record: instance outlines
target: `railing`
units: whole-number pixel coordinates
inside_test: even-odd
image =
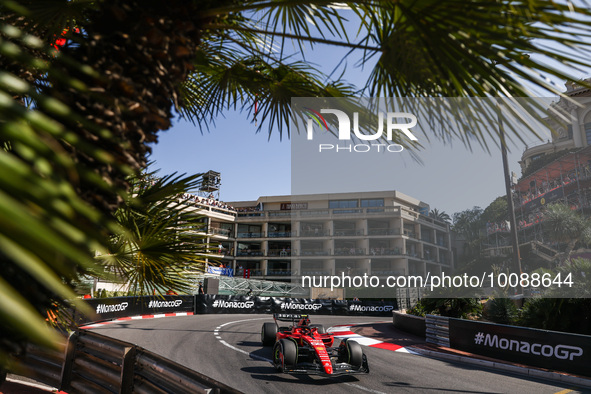
[[[215,235],[230,236],[231,234],[231,230],[222,228],[214,227],[210,227],[209,229],[209,233]]]
[[[73,332],[67,339],[64,352],[29,346],[24,356],[20,358],[17,366],[19,374],[71,393],[77,392],[86,393],[239,393],[239,391],[204,375],[132,344],[88,331]]]
[[[330,275],[331,273],[330,271],[324,270],[302,270],[302,275]]]
[[[373,236],[392,235],[400,235],[400,229],[396,229],[392,228],[393,229],[368,229],[368,235]]]
[[[377,247],[375,248],[370,248],[370,255],[373,256],[396,255],[400,255],[402,254],[400,248],[396,247],[397,248],[381,248]]]
[[[296,252],[296,255],[303,256],[326,256],[331,254],[331,250],[329,249],[304,249],[299,251],[299,253]]]
[[[264,237],[264,233],[260,232],[240,232],[238,233],[237,234],[237,238],[262,238]]]
[[[287,257],[291,256],[291,251],[292,250],[283,248],[281,249],[269,249],[267,253],[267,256],[272,257]]]
[[[236,252],[236,256],[239,257],[260,257],[264,255],[263,251],[259,250],[240,250]]]
[[[449,318],[440,316],[430,315],[426,315],[425,321],[426,323],[426,341],[440,346],[450,347],[449,330]]]
[[[313,237],[330,236],[330,231],[327,229],[315,229],[313,230],[304,230],[300,231],[300,236],[303,237]]]
[[[289,238],[297,236],[295,232],[287,231],[283,232],[268,232],[268,238]]]
[[[291,275],[291,271],[289,270],[267,270],[267,276],[289,276]]]
[[[362,229],[356,229],[358,230],[352,229],[348,229],[336,230],[335,228],[334,232],[334,236],[336,237],[345,236],[363,236],[364,234],[364,230]]]
[[[362,248],[335,248],[334,254],[337,255],[348,255],[359,256],[366,255],[366,249]]]

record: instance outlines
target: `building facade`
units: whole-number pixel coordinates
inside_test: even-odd
[[[566,84],[566,94],[571,100],[563,98],[552,104],[553,109],[559,113],[566,119],[571,121],[566,123],[553,119],[548,119],[549,124],[555,132],[550,140],[546,143],[542,143],[538,145],[527,147],[522,155],[520,163],[521,167],[523,173],[533,164],[538,160],[553,154],[570,149],[583,148],[591,146],[591,89],[570,82]],[[588,78],[587,83],[591,82]]]
[[[208,241],[213,246],[217,262],[232,269],[236,276],[279,281],[295,281],[301,275],[424,275],[428,272],[434,274],[451,271],[453,267],[449,224],[428,217],[429,205],[397,191],[320,194],[296,196],[275,196],[261,197],[255,201],[242,201],[223,204],[211,199],[196,198],[192,204],[197,213],[202,214],[207,222]]]

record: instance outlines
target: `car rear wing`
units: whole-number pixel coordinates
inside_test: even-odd
[[[276,322],[279,321],[292,322],[293,324],[297,323],[300,319],[308,317],[308,315],[306,314],[293,314],[279,313],[275,313],[274,312],[273,317]]]

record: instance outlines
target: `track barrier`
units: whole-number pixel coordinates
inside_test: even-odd
[[[393,321],[395,327],[416,334],[420,333],[421,324],[415,321],[421,318],[425,323],[425,337],[427,342],[492,358],[535,367],[565,372],[583,376],[591,377],[591,336],[490,323],[428,315],[424,318],[414,317],[410,318],[395,311]]]

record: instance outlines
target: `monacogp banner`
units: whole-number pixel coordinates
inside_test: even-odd
[[[182,296],[174,295],[168,296],[119,297],[88,299],[86,301],[95,312],[95,316],[86,317],[75,310],[74,317],[79,324],[91,321],[99,321],[112,319],[122,317],[141,315],[150,315],[173,312],[181,312],[185,311],[190,312],[194,311],[194,295],[184,295]]]
[[[305,314],[386,316],[392,316],[392,311],[396,309],[396,300],[376,301],[357,301],[276,297],[243,296],[233,295],[201,295],[167,296],[117,297],[85,300],[95,312],[94,316],[84,316],[77,311],[73,312],[75,321],[79,324],[140,315],[150,315],[177,312],[192,312],[196,314],[226,314],[231,313],[248,314],[294,313]]]
[[[218,295],[197,295],[195,303],[195,314],[237,313],[269,314],[274,313],[291,313],[325,315],[355,315],[378,316],[392,316],[393,310],[397,309],[396,300],[376,301],[358,301],[296,298]]]

